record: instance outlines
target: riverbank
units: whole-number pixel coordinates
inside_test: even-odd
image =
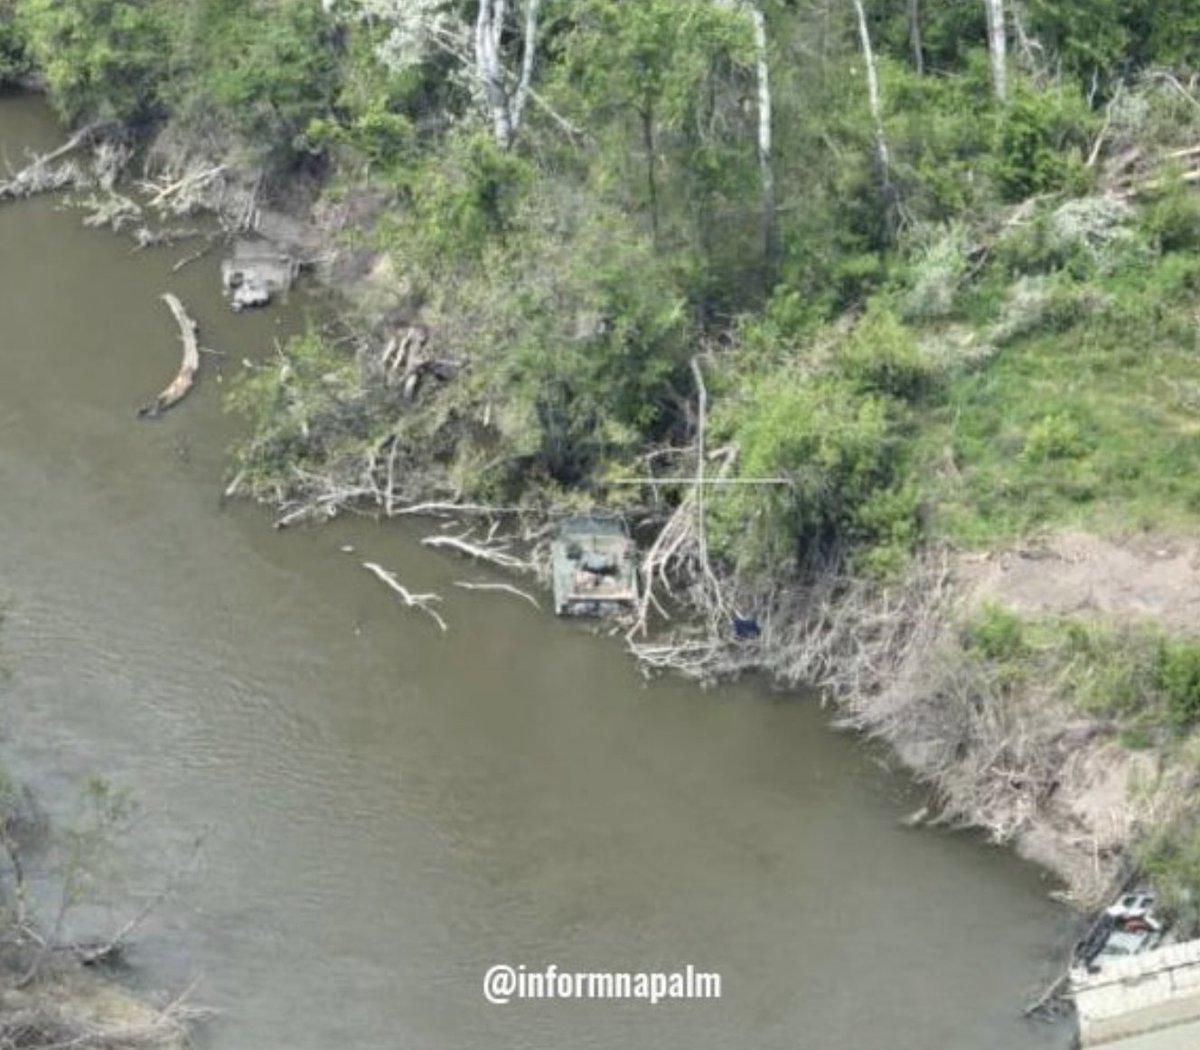
[[[1065,1025],[1025,1024],[1015,1015],[1031,984],[1050,979],[1047,946],[1067,938],[1072,916],[1048,898],[1043,873],[968,836],[911,832],[898,819],[922,801],[907,777],[888,771],[884,755],[828,730],[829,711],[780,696],[756,678],[704,691],[671,675],[646,683],[618,648],[503,593],[470,593],[455,584],[504,578],[420,543],[436,526],[343,513],[323,528],[270,529],[270,515],[245,501],[217,499],[229,466],[223,451],[245,429],[221,411],[221,395],[242,358],[276,362],[272,346],[304,326],[304,293],[263,312],[234,314],[221,302],[215,257],[170,273],[189,246],[132,252],[123,238],[84,229],[59,198],[0,208],[0,309],[5,381],[0,387],[3,589],[9,600],[4,713],[14,773],[33,783],[50,810],[68,812],[88,771],[101,768],[149,809],[122,844],[132,870],[111,914],[95,916],[101,935],[161,888],[197,828],[213,825],[198,878],[188,878],[129,944],[130,980],[179,989],[203,974],[202,999],[217,1012],[198,1037],[218,1050],[444,1045],[477,1050],[539,1037],[559,1044],[793,1047],[798,1030],[817,1045],[920,1050],[936,1045],[1062,1050],[1070,1037]],[[512,1010],[489,1006],[479,991],[482,974],[499,959],[600,970],[702,964],[732,982],[722,1002],[661,1013],[593,1004]],[[179,365],[178,330],[158,295],[177,293],[210,348],[189,399],[151,424],[134,415]],[[51,147],[62,138],[38,104],[0,105],[0,140]],[[415,593],[436,593],[448,631],[405,606],[360,566],[383,565]]]
[[[162,1010],[150,1005],[109,979],[81,967],[57,962],[30,982],[26,974],[0,969],[0,1038],[14,1050],[37,1050],[48,1047],[66,1046],[100,1050],[180,1050],[189,1044],[188,1038],[194,1012],[175,1003]]]
[[[792,565],[789,584],[763,588],[752,565],[739,571],[729,539],[711,555],[698,542],[728,525],[735,508],[710,499],[704,524],[689,486],[649,484],[632,500],[602,486],[583,495],[634,515],[646,540],[673,523],[680,537],[668,561],[643,566],[646,579],[664,576],[694,601],[703,629],[632,646],[648,667],[676,669],[706,677],[761,670],[792,685],[821,685],[844,706],[844,725],[887,742],[918,778],[933,788],[929,818],[982,828],[995,842],[1010,843],[1063,878],[1070,898],[1084,909],[1099,905],[1138,862],[1162,851],[1188,810],[1191,787],[1186,744],[1169,722],[1138,728],[1146,711],[1118,695],[1075,697],[1039,685],[1039,647],[995,651],[972,639],[995,628],[988,593],[1001,608],[1011,604],[1003,587],[980,583],[974,566],[1012,560],[1004,540],[983,549],[929,542],[911,564],[883,573],[832,563],[824,570]],[[239,170],[234,155],[208,152],[169,127],[149,151],[161,186],[196,186],[182,210],[213,208],[234,228],[248,222],[288,251],[322,258],[324,279],[353,306],[353,357],[315,333],[289,345],[280,369],[258,369],[243,381],[233,403],[257,416],[258,432],[242,451],[230,493],[247,492],[278,507],[283,521],[333,517],[343,509],[366,506],[386,518],[424,504],[454,514],[465,496],[457,455],[470,434],[461,417],[462,361],[417,385],[444,335],[407,314],[405,294],[389,254],[345,245],[340,237],[371,220],[380,204],[334,209],[311,182],[282,194],[291,211],[272,211],[252,170]],[[1062,631],[1121,632],[1145,600],[1132,581],[1120,602],[1080,618],[1079,585],[1047,573],[1047,587],[1063,582],[1063,602],[1046,601],[1040,611],[1060,618]],[[547,516],[578,501],[567,489],[523,486],[516,518],[525,537],[540,531]],[[741,363],[737,352],[705,365],[719,397],[735,391]],[[733,607],[756,618],[766,629],[754,643],[729,641],[726,616]],[[1188,876],[1168,861],[1157,874],[1177,905]],[[933,378],[942,369],[922,345],[910,367]],[[1154,675],[1150,656],[1139,679],[1143,708],[1153,702]],[[412,358],[396,373],[389,358],[423,332]],[[350,420],[391,420],[354,439]],[[694,447],[674,450],[663,462],[685,464]],[[867,320],[842,332],[848,351]],[[468,491],[487,512],[487,484]],[[994,337],[959,332],[953,338],[968,344]],[[1161,624],[1170,631],[1187,628],[1178,618]],[[1080,649],[1073,658],[1095,662],[1095,654]]]
[[[1108,27],[1137,53],[1109,55],[1123,80],[1026,46],[1008,94],[1003,30],[986,34],[990,67],[953,47],[929,56],[860,9],[820,28],[822,62],[807,62],[814,27],[792,12],[772,22],[702,3],[685,20],[656,7],[636,26],[599,0],[578,17],[552,16],[541,37],[535,4],[521,34],[445,17],[388,20],[358,5],[279,4],[259,49],[231,47],[250,30],[242,10],[177,28],[151,5],[121,30],[125,77],[87,61],[111,39],[104,13],[88,12],[88,33],[70,33],[38,6],[13,5],[2,51],[12,69],[45,65],[52,99],[70,120],[102,112],[154,130],[155,200],[182,214],[199,205],[223,209],[228,227],[283,239],[360,307],[336,333],[314,329],[244,376],[228,400],[252,422],[227,491],[272,503],[288,524],[364,507],[388,518],[422,507],[503,519],[528,534],[560,508],[602,503],[632,517],[644,546],[643,583],[695,610],[699,628],[647,643],[656,603],[649,590],[630,641],[644,664],[712,676],[753,668],[827,688],[843,705],[849,726],[885,738],[935,791],[935,811],[1031,849],[1064,875],[1076,900],[1092,904],[1129,863],[1142,862],[1167,885],[1195,882],[1168,786],[1183,783],[1200,710],[1193,641],[1176,627],[1128,628],[1125,612],[1099,617],[1060,607],[1039,617],[976,599],[970,561],[1073,532],[1125,546],[1138,534],[1183,538],[1195,534],[1197,245],[1197,85],[1157,69],[1149,56],[1186,65],[1175,11]],[[771,67],[795,73],[782,90],[789,134],[773,141]],[[729,643],[732,613],[766,625],[756,643]],[[1079,35],[1042,11],[1031,30],[1059,43]],[[945,27],[945,39],[985,41],[980,25]],[[117,226],[132,214],[121,202],[93,214]],[[1132,640],[1126,665],[1104,659],[1116,639]]]

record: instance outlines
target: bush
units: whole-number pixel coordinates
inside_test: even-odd
[[[1086,441],[1079,423],[1074,419],[1064,414],[1052,414],[1044,417],[1028,429],[1020,456],[1029,463],[1042,463],[1053,460],[1076,459],[1083,457],[1090,449],[1090,443]]]
[[[776,571],[789,564],[856,550],[910,535],[896,525],[907,514],[915,518],[915,500],[897,493],[889,504],[882,496],[895,486],[901,445],[891,405],[884,397],[858,391],[842,378],[775,375],[762,379],[746,401],[721,406],[712,423],[714,441],[729,441],[740,448],[739,471],[743,476],[790,478],[791,486],[722,488],[710,497],[713,542],[725,557],[745,568]]]
[[[1180,639],[1163,641],[1158,653],[1155,672],[1156,684],[1164,693],[1167,703],[1171,722],[1180,730],[1190,728],[1200,717],[1200,641]]]
[[[1163,252],[1194,252],[1200,249],[1200,196],[1181,181],[1169,186],[1169,190],[1142,211],[1141,227]]]
[[[1060,191],[1069,187],[1081,191],[1087,184],[1088,174],[1083,164],[1082,151],[1087,148],[1094,118],[1082,96],[1063,87],[1039,92],[1025,85],[1018,85],[1005,113],[995,149],[997,178],[1006,197],[1011,200],[1020,200],[1034,194]]]
[[[31,68],[26,51],[26,42],[21,28],[15,19],[10,0],[0,0],[0,87],[30,73]]]
[[[69,124],[92,116],[127,121],[139,121],[152,115],[159,105],[161,87],[170,56],[167,13],[159,3],[136,0],[72,0],[71,4],[51,0],[23,0],[17,8],[17,25],[31,58],[44,78],[53,104]]]
[[[976,618],[966,626],[965,641],[968,648],[975,650],[989,660],[1004,661],[1025,655],[1028,649],[1023,622],[1018,616],[1001,606],[994,604],[987,604]]]
[[[943,319],[953,314],[957,294],[965,276],[967,267],[967,242],[964,227],[956,225],[945,229],[935,235],[920,249],[918,257],[910,264],[909,287],[903,299],[903,310],[905,319],[923,321]]]
[[[888,307],[876,299],[871,305],[852,333],[838,361],[842,373],[863,391],[884,394],[907,400],[914,400],[929,392],[935,384],[936,370],[932,363],[924,356],[911,331],[901,324]]]
[[[322,11],[320,0],[262,0],[198,0],[179,21],[177,50],[188,74],[172,78],[171,99],[186,119],[198,120],[216,114],[277,163],[286,165],[309,146],[303,132],[329,114],[338,87],[337,48],[332,26]]]

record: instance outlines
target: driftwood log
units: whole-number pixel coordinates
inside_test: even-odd
[[[183,347],[182,363],[178,373],[173,381],[151,402],[137,410],[140,418],[154,418],[181,401],[192,387],[199,364],[199,354],[196,322],[188,315],[179,299],[171,293],[164,293],[162,298],[172,312],[179,326]]]

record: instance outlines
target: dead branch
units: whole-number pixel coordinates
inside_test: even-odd
[[[183,348],[182,363],[177,376],[152,402],[138,410],[138,416],[144,418],[154,418],[181,401],[192,387],[199,364],[199,352],[197,344],[197,326],[195,321],[188,315],[179,299],[171,293],[164,293],[161,297],[173,313],[179,327]]]
[[[194,840],[192,851],[187,860],[171,873],[157,894],[148,899],[134,915],[103,943],[86,949],[81,946],[74,946],[76,955],[84,965],[91,965],[111,958],[121,950],[128,939],[164,901],[172,895],[184,879],[194,873],[200,861],[206,834],[201,834]]]
[[[468,542],[464,537],[442,536],[429,536],[422,539],[422,545],[437,548],[447,547],[463,554],[513,571],[528,572],[532,569],[530,563],[507,552],[504,545],[490,544],[476,544]]]
[[[214,235],[210,235],[206,238],[206,242],[201,248],[177,261],[171,268],[171,273],[176,273],[192,263],[198,261],[211,251],[217,242],[217,237]]]
[[[488,516],[506,514],[519,514],[523,510],[519,507],[513,507],[459,503],[452,501],[431,501],[418,503],[396,508],[391,512],[393,516],[405,516],[412,515],[431,516],[463,514]]]
[[[448,630],[447,624],[437,612],[430,607],[431,603],[441,601],[440,596],[434,593],[424,594],[414,594],[404,587],[392,573],[373,562],[363,562],[363,568],[372,573],[399,596],[406,606],[419,609],[431,617],[444,633]]]
[[[1059,998],[1071,979],[1069,968],[1061,973],[1051,982],[1033,999],[1023,1009],[1021,1016],[1030,1017],[1046,1008],[1051,1002]]]
[[[0,201],[22,199],[36,195],[88,184],[91,180],[80,166],[70,161],[60,164],[55,163],[62,158],[93,143],[103,134],[113,128],[111,122],[101,121],[90,124],[76,132],[63,144],[48,153],[34,157],[26,167],[11,175],[9,179],[0,183]]]
[[[528,602],[536,609],[541,610],[540,604],[533,595],[512,585],[504,583],[474,582],[468,581],[455,581],[454,585],[463,589],[475,591],[498,591],[511,594]]]

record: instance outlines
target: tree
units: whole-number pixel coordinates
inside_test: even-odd
[[[775,186],[772,155],[772,103],[766,22],[761,0],[749,0],[748,8],[754,32],[754,48],[756,75],[758,126],[757,140],[762,202],[763,248],[768,269],[773,269],[778,257],[779,249]]]
[[[913,67],[918,74],[924,74],[924,60],[920,21],[920,13],[919,0],[907,0],[908,36],[912,54]]]
[[[716,95],[733,82],[738,96],[745,90],[744,72],[752,67],[754,50],[753,27],[742,4],[715,4],[710,0],[640,0],[636,5],[614,0],[586,0],[582,3],[561,3],[563,17],[571,17],[570,29],[561,45],[560,87],[582,124],[594,132],[603,126],[626,155],[638,155],[651,230],[655,241],[661,243],[664,203],[661,184],[663,163],[671,143],[681,146],[676,170],[698,183],[712,182],[730,167],[728,154],[716,155],[731,148],[728,134],[711,134]],[[632,143],[623,137],[614,118],[633,118]]]
[[[323,0],[327,12],[348,20],[373,25],[381,22],[387,28],[376,54],[391,72],[401,72],[426,62],[436,53],[448,55],[469,74],[487,115],[494,140],[501,149],[510,149],[519,133],[531,94],[537,56],[539,17],[542,0],[516,0],[516,9],[509,0],[477,0],[473,25],[469,26],[457,6],[448,0]],[[512,47],[509,22],[513,13],[521,16],[520,49]]]
[[[1002,103],[1007,97],[1006,56],[1006,24],[1003,0],[984,0],[988,31],[988,44],[994,97]]]
[[[882,105],[878,82],[877,65],[866,16],[862,0],[852,0],[857,18],[860,41],[866,72],[868,102],[874,130],[874,149],[876,162],[885,195],[889,194],[890,178],[890,158],[883,125]]]
[[[476,76],[483,90],[490,116],[496,144],[502,149],[509,149],[520,127],[526,103],[530,93],[535,62],[538,19],[540,0],[525,0],[520,71],[515,88],[510,90],[503,61],[502,40],[508,13],[508,0],[479,0],[474,39],[474,62]]]
[[[69,4],[52,0],[25,0],[16,8],[17,22],[31,57],[46,82],[54,104],[67,121],[74,122],[90,116],[134,122],[150,115],[159,104],[159,88],[166,70],[169,49],[165,12],[158,3],[135,0],[74,0]]]

